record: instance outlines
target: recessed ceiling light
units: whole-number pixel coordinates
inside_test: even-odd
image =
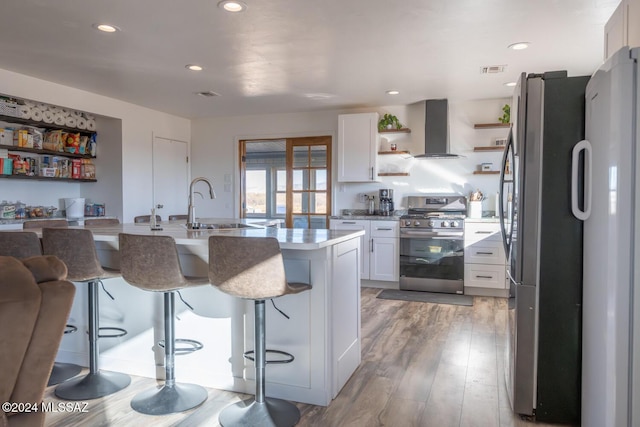
[[[218,6],[228,12],[241,12],[247,9],[247,5],[243,2],[238,0],[223,0],[218,3]]]
[[[516,82],[507,82],[503,84],[508,87],[512,87],[516,86]]]
[[[385,94],[392,95],[398,95],[400,92],[397,90],[389,90],[385,92],[387,93]]]
[[[92,26],[96,29],[101,31],[104,32],[111,33],[119,31],[122,31],[118,27],[108,24],[93,24]]]
[[[528,48],[530,43],[528,42],[519,42],[511,44],[507,47],[513,50],[521,50],[526,49]]]
[[[202,66],[194,64],[189,64],[184,67],[192,71],[202,71],[204,68]]]

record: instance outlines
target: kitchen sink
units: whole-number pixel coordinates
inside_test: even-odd
[[[204,230],[208,229],[213,230],[227,230],[234,229],[257,228],[264,228],[262,227],[248,224],[240,223],[199,223],[197,227],[191,229],[198,230]],[[188,225],[183,225],[186,227]]]

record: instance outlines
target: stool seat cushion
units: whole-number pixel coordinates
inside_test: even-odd
[[[130,284],[142,289],[149,291],[165,292],[182,289],[186,287],[203,285],[209,283],[208,278],[204,277],[185,277],[182,272],[178,254],[174,239],[169,236],[150,236],[119,233],[119,246],[121,258],[120,269],[124,279]]]
[[[209,278],[212,284],[223,292],[240,298],[257,300],[268,299],[300,292],[311,288],[308,285],[298,283],[294,284],[287,283],[282,256],[277,238],[266,237],[220,236],[209,237]]]

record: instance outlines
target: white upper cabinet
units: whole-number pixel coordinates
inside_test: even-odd
[[[623,46],[636,47],[640,47],[640,0],[622,0],[608,21],[605,25],[604,44],[605,51],[604,56],[605,60],[609,57]]]
[[[363,113],[359,114],[353,114],[339,115],[338,142],[338,182],[375,182],[379,180],[377,176],[377,166],[378,134],[377,129],[378,113]]]

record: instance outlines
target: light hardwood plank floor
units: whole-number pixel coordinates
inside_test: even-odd
[[[506,299],[475,296],[473,307],[376,299],[379,289],[362,288],[362,363],[334,401],[327,407],[298,404],[302,415],[299,426],[337,427],[341,426],[442,427],[452,426],[461,427],[549,427],[549,424],[535,424],[519,419],[510,409],[503,378],[503,330]],[[50,426],[181,426],[219,426],[217,415],[224,406],[250,396],[208,388],[208,400],[198,408],[182,413],[165,416],[148,416],[137,413],[130,408],[130,400],[135,394],[156,384],[154,379],[134,377],[128,388],[110,396],[88,401],[87,412],[60,412],[47,414],[45,425]],[[56,398],[51,387],[45,393],[45,402],[65,402]]]

